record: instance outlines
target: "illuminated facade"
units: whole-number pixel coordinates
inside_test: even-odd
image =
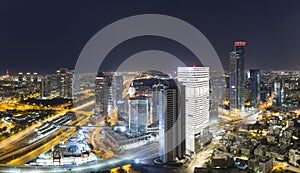
[[[184,118],[184,108],[181,103],[185,103],[181,99],[183,98],[178,89],[176,84],[173,80],[169,80],[164,87],[160,84],[161,85],[156,85],[152,88],[155,88],[157,93],[156,96],[159,98],[155,98],[158,102],[158,109],[159,123],[159,152],[160,160],[164,163],[175,161],[177,159],[183,159],[185,152],[185,130],[184,125],[185,127]]]
[[[209,119],[209,67],[178,67],[178,81],[182,83],[185,87],[185,94],[184,92],[185,98],[185,125],[186,147],[187,153],[195,153],[197,148],[196,135],[202,132],[204,128],[208,125]]]
[[[255,69],[250,69],[250,106],[253,107],[257,107],[258,104],[260,100],[260,74],[259,70]]]
[[[129,99],[129,131],[131,134],[140,133],[145,133],[147,130],[147,120],[149,112],[148,97],[142,96],[137,96],[139,97],[134,97]]]
[[[159,118],[163,112],[163,89],[166,87],[162,84],[158,85],[153,85],[152,90],[152,114],[151,118],[152,118],[151,122],[154,123],[159,122]]]
[[[57,89],[58,92],[60,97],[65,98],[72,98],[72,89],[73,73],[72,71],[65,68],[60,68],[62,69],[57,70]]]
[[[235,47],[233,52],[230,52],[230,108],[231,112],[237,115],[241,115],[239,114],[244,111],[245,97],[245,79],[244,68],[245,54],[245,50],[246,42],[243,42],[239,41],[234,43]]]
[[[277,78],[274,82],[274,96],[273,103],[277,106],[282,106],[282,105],[284,101],[284,89],[282,80]]]
[[[100,74],[96,76],[95,85],[95,113],[98,115],[103,115],[104,113],[104,103],[105,99],[104,101],[105,85],[105,76],[102,74]]]
[[[115,75],[111,78],[113,78],[111,86],[112,90],[113,100],[113,106],[114,108],[117,107],[118,115],[118,119],[122,119],[124,116],[124,108],[123,91],[123,77],[120,75]]]

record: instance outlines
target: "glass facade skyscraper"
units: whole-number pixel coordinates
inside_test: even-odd
[[[245,50],[246,42],[239,41],[234,43],[235,47],[233,52],[230,52],[230,108],[231,112],[237,115],[240,115],[240,113],[244,112],[245,96],[245,76],[244,72],[245,64]]]
[[[260,71],[256,69],[250,69],[250,106],[253,107],[257,107],[258,103],[260,99]]]
[[[145,133],[147,130],[147,120],[149,112],[147,111],[149,110],[148,103],[148,97],[142,96],[137,96],[139,97],[134,97],[129,99],[129,130],[131,134],[140,133]]]
[[[157,111],[159,118],[159,153],[160,159],[163,163],[172,162],[177,159],[183,159],[185,152],[185,142],[184,137],[185,139],[184,116],[184,108],[181,103],[184,103],[182,99],[183,98],[175,82],[172,79],[165,82],[164,86],[161,84],[152,86],[156,93],[157,92],[154,96],[157,103]],[[185,90],[181,89],[181,92]]]

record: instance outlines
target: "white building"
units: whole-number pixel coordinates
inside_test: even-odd
[[[194,153],[201,146],[197,146],[196,136],[203,133],[203,129],[208,126],[209,118],[209,67],[178,67],[177,72],[178,70],[178,81],[182,83],[185,87],[185,125],[186,143],[186,147],[187,153]]]

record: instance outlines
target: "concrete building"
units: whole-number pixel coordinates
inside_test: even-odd
[[[259,168],[260,172],[265,173],[269,173],[273,168],[273,159],[270,157],[262,157],[264,158],[260,158],[259,161]]]
[[[289,163],[294,166],[300,166],[300,149],[295,147],[293,149],[292,147],[289,151]]]
[[[234,164],[233,155],[229,153],[225,153],[218,151],[217,153],[216,151],[212,154],[211,163],[212,167],[215,168],[226,168],[232,166]]]

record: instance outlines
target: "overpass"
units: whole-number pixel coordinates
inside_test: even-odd
[[[100,126],[94,125],[88,126],[84,125],[86,126],[79,126],[67,125],[63,125],[50,122],[48,122],[44,124],[50,124],[60,128],[81,128],[88,129],[95,128],[108,129],[112,127],[106,126]],[[147,132],[157,132],[159,131],[159,127],[154,127],[156,128],[147,128]]]

